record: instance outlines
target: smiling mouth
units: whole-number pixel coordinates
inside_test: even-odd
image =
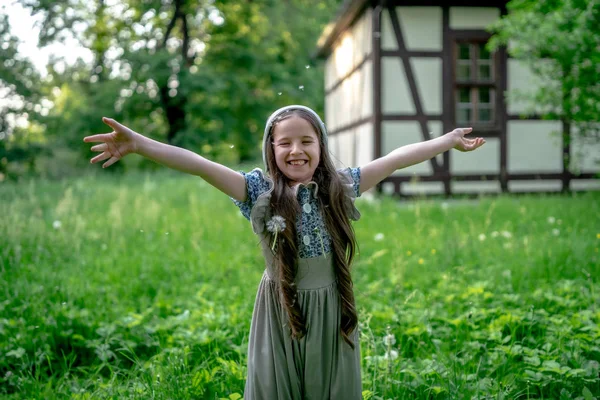
[[[295,160],[287,162],[289,165],[296,166],[301,166],[306,164],[308,162],[305,160]]]

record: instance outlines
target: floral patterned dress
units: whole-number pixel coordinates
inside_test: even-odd
[[[272,216],[269,204],[274,182],[259,169],[243,174],[247,184],[247,198],[245,202],[234,201],[246,218],[251,221],[253,230],[259,237],[266,264],[266,268],[258,288],[250,329],[248,355],[248,373],[244,395],[244,400],[273,400],[330,399],[357,400],[362,398],[358,327],[350,337],[355,345],[354,350],[344,341],[340,333],[341,307],[332,260],[332,239],[326,231],[319,203],[317,199],[318,187],[316,183],[300,184],[294,187],[302,211],[297,217],[297,239],[299,258],[297,275],[295,280],[298,290],[298,301],[306,322],[306,335],[300,339],[292,339],[287,322],[287,313],[281,302],[274,280],[276,276],[266,223]],[[360,214],[354,205],[355,198],[359,196],[360,168],[348,168],[338,171],[344,187],[345,205],[351,220],[359,220]]]

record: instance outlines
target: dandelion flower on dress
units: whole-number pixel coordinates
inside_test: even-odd
[[[283,231],[286,227],[285,219],[279,215],[275,215],[266,223],[266,227],[268,231],[274,234],[273,244],[271,249],[274,251],[274,249],[277,238],[278,233]]]

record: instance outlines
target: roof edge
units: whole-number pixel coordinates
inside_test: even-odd
[[[366,7],[371,2],[368,0],[346,0],[341,6],[334,19],[328,24],[327,24],[317,42],[317,49],[311,57],[313,59],[319,59],[326,58],[330,52],[333,44],[342,32],[354,22],[356,18]]]

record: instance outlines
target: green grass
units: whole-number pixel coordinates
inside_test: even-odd
[[[264,266],[257,241],[248,223],[225,196],[197,178],[166,173],[115,178],[107,172],[97,177],[54,183],[38,181],[0,187],[0,396],[11,399],[92,398],[144,399],[239,398],[243,392],[248,331],[255,294]],[[477,201],[435,201],[399,202],[386,199],[373,202],[358,200],[362,220],[354,224],[361,251],[352,269],[360,320],[364,398],[371,399],[589,399],[600,396],[600,251],[600,192],[568,195],[484,198]]]

